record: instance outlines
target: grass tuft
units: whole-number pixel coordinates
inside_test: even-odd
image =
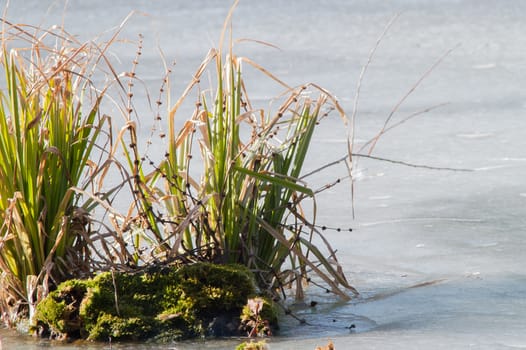
[[[153,262],[175,262],[208,261],[218,263],[240,263],[249,267],[255,274],[259,287],[272,294],[294,282],[299,290],[309,279],[308,272],[314,272],[334,292],[345,299],[349,298],[348,292],[357,293],[347,282],[333,250],[314,224],[314,218],[307,217],[301,203],[314,201],[314,191],[301,179],[303,166],[316,125],[332,111],[339,113],[345,123],[347,118],[334,96],[324,89],[314,84],[307,84],[294,88],[288,86],[261,66],[247,58],[235,56],[232,42],[223,53],[224,42],[221,38],[219,48],[210,50],[179,99],[168,109],[164,118],[167,124],[162,139],[167,141],[163,159],[158,164],[139,152],[137,123],[127,114],[128,121],[120,134],[120,143],[123,148],[134,200],[128,212],[137,212],[135,216],[121,216],[121,222],[116,223],[116,231],[123,232],[127,229],[132,232],[133,251],[131,264],[135,266],[147,265]],[[274,101],[279,107],[267,110],[253,107],[243,78],[244,66],[260,71],[264,78],[273,80],[287,89]],[[181,125],[180,115],[186,102],[195,106],[189,118]],[[203,88],[202,82],[207,76],[212,89]],[[136,74],[127,74],[131,87]],[[169,92],[167,77],[162,88]],[[131,99],[133,95],[129,90],[126,95]],[[126,251],[121,256],[130,256]]]
[[[94,89],[89,79],[93,69],[94,47],[67,39],[62,31],[47,31],[44,35],[30,34],[27,28],[20,25],[12,26],[4,22],[0,59],[0,68],[5,75],[5,88],[0,90],[0,211],[2,218],[0,232],[1,308],[12,309],[15,314],[28,303],[31,310],[48,287],[90,268],[84,264],[79,243],[80,231],[88,231],[87,220],[88,213],[78,206],[78,199],[72,187],[81,185],[90,156],[98,141],[105,120],[98,115],[100,101],[104,93]],[[47,46],[52,41],[58,42],[57,46]],[[20,46],[21,42],[30,42],[25,46]]]

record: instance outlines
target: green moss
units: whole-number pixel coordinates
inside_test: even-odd
[[[269,348],[268,347],[265,341],[263,341],[255,342],[251,340],[250,342],[244,342],[238,345],[235,350],[266,350]]]
[[[255,293],[255,286],[252,274],[246,267],[238,265],[219,265],[200,263],[201,264],[186,265],[177,270],[175,274],[170,274],[169,278],[174,282],[167,285],[162,306],[163,310],[169,310],[169,314],[178,316],[174,320],[185,320],[188,333],[194,336],[217,336],[230,335],[238,330],[238,323],[233,324],[231,320],[236,318],[240,313],[247,299]]]
[[[135,341],[147,338],[155,334],[154,330],[156,325],[155,321],[146,317],[142,318],[138,317],[131,317],[125,318],[103,313],[99,315],[96,324],[91,329],[89,333],[88,340],[105,340],[109,339],[126,340],[131,340]]]
[[[65,324],[64,315],[66,311],[66,305],[64,301],[59,301],[52,298],[45,298],[39,305],[37,315],[36,317],[41,321],[47,323],[52,329],[54,331],[58,333],[66,333],[67,331]]]
[[[153,337],[170,340],[202,336],[214,336],[233,335],[239,332],[239,316],[248,298],[255,294],[255,286],[252,274],[246,267],[235,265],[219,265],[204,263],[199,263],[176,268],[164,268],[152,273],[130,274],[112,273],[101,273],[91,280],[85,281],[72,280],[62,284],[38,305],[37,319],[42,326],[50,329],[59,337],[87,338],[93,340],[106,340],[110,337],[116,340],[140,340]],[[75,326],[71,324],[71,315],[75,315]],[[73,303],[67,302],[72,298],[76,301]]]
[[[255,290],[252,275],[248,269],[239,265],[194,264],[185,266],[179,269],[174,277],[176,282],[166,289],[166,297],[164,300],[167,305],[177,305],[180,309],[193,312],[202,316],[219,311],[226,311],[233,309],[242,308],[246,302],[247,298],[254,294]]]
[[[143,283],[143,276],[138,274],[123,274],[106,272],[98,275],[93,279],[93,286],[89,288],[85,297],[80,307],[80,314],[85,323],[84,327],[89,332],[98,325],[100,316],[109,315],[114,315],[124,319],[129,318],[143,318],[148,317],[153,318],[158,310],[157,306],[162,298],[162,289],[158,289],[152,286],[148,283]]]
[[[79,313],[79,308],[91,284],[91,281],[73,280],[62,283],[58,289],[50,293],[38,306],[36,311],[37,327],[45,334],[49,333],[61,339],[64,335],[70,334],[76,337],[81,337],[82,327],[82,322]]]

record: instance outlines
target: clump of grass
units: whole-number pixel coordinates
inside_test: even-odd
[[[301,297],[303,283],[309,280],[308,272],[313,272],[328,285],[328,289],[347,299],[349,291],[356,292],[347,282],[333,250],[314,225],[314,218],[306,217],[301,203],[314,200],[314,191],[300,178],[302,169],[316,125],[331,111],[336,110],[346,120],[345,114],[335,98],[328,92],[314,83],[292,88],[246,57],[236,57],[232,42],[224,53],[223,45],[227,24],[218,49],[212,49],[197,70],[191,82],[178,100],[167,112],[167,143],[164,158],[157,164],[138,151],[135,123],[130,119],[120,134],[135,200],[128,213],[136,210],[137,216],[120,217],[126,220],[116,226],[116,232],[135,231],[133,242],[133,265],[155,262],[184,262],[201,260],[219,263],[242,263],[254,271],[260,288],[271,293],[294,281]],[[266,110],[252,106],[243,78],[243,64],[255,68],[285,88],[285,92],[273,102],[280,104],[276,109]],[[195,107],[190,118],[179,128],[179,112],[182,106],[195,91]],[[201,78],[210,77],[211,89],[202,89]],[[127,75],[132,80],[136,78],[133,72]]]
[[[72,187],[79,186],[85,178],[89,158],[97,144],[104,122],[98,113],[99,105],[104,92],[97,91],[91,86],[88,78],[94,66],[94,47],[76,42],[61,31],[40,31],[29,26],[12,25],[4,21],[0,59],[0,66],[5,76],[5,88],[0,89],[0,214],[2,221],[0,228],[0,269],[2,273],[0,284],[0,309],[13,311],[7,317],[7,322],[29,304],[31,310],[41,295],[46,293],[47,286],[90,270],[83,255],[87,253],[79,240],[82,232],[87,233],[87,212],[78,206],[78,200]],[[51,47],[48,42],[59,42]]]

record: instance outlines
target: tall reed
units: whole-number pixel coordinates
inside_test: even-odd
[[[104,122],[98,115],[98,109],[103,93],[93,89],[87,76],[93,72],[93,47],[86,44],[79,44],[61,32],[46,32],[40,37],[27,31],[28,27],[4,23],[0,60],[1,69],[5,75],[5,87],[0,90],[0,214],[2,221],[0,228],[0,265],[1,277],[0,292],[3,311],[12,310],[11,316],[16,315],[26,303],[33,307],[40,294],[44,293],[48,283],[56,283],[90,269],[82,260],[81,251],[75,249],[81,231],[87,231],[87,213],[78,207],[78,199],[72,187],[79,186],[86,175],[90,156],[95,146]],[[55,47],[45,44],[48,37],[60,43]],[[20,47],[21,42],[27,45]]]

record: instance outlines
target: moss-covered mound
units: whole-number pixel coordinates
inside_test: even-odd
[[[226,336],[240,334],[240,315],[249,297],[255,296],[255,287],[252,274],[246,267],[237,265],[219,265],[204,263],[199,263],[176,268],[165,268],[157,272],[136,274],[102,273],[89,280],[72,280],[63,283],[38,305],[36,315],[39,333],[61,339],[76,338],[95,340],[141,340],[155,338],[165,340],[174,340],[200,336]]]

